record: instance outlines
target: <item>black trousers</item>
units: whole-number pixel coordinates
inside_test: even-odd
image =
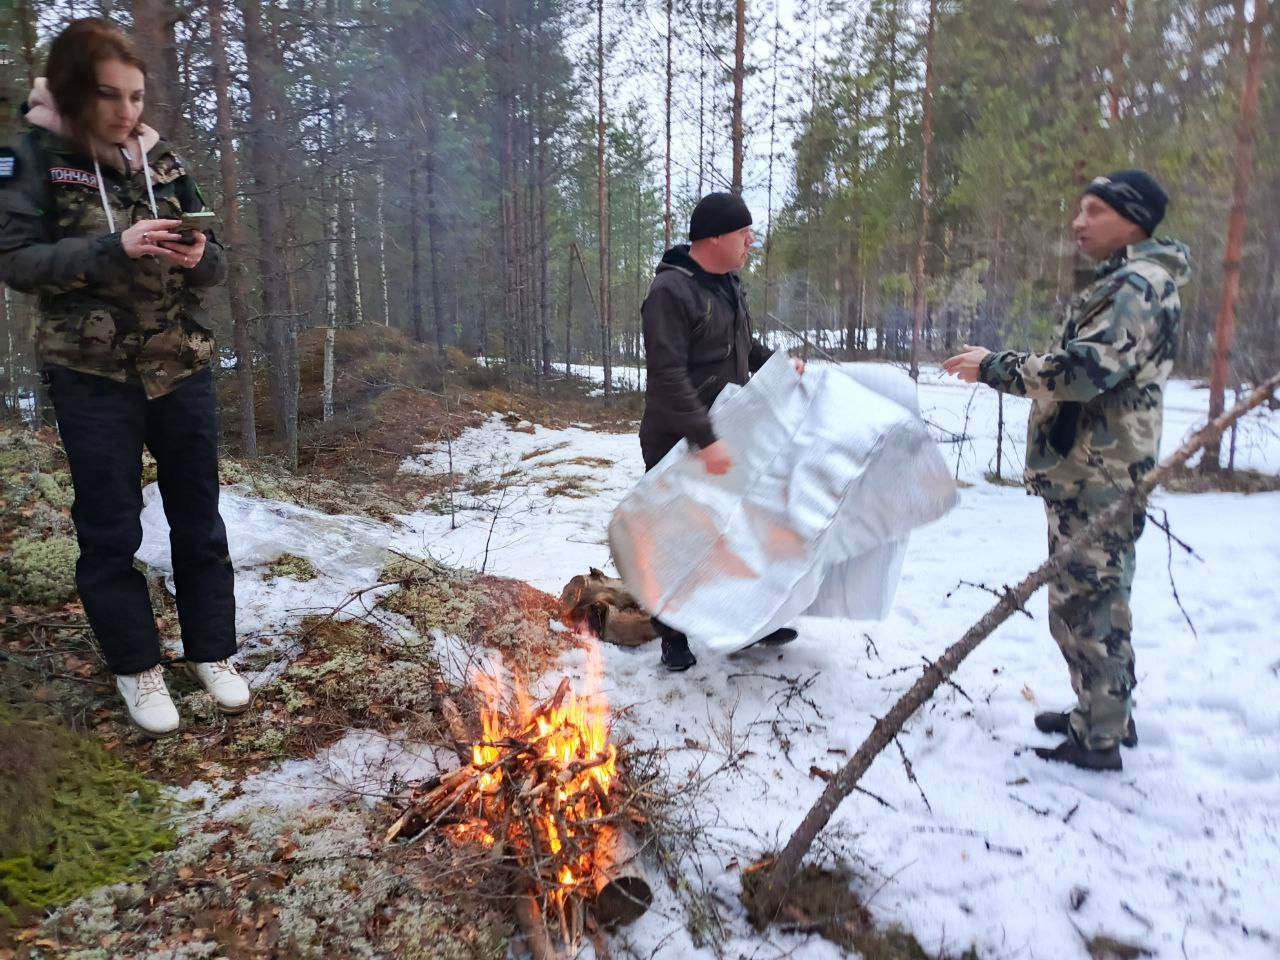
[[[168,523],[178,612],[186,659],[206,663],[230,657],[236,651],[234,581],[223,522],[218,511],[217,431],[213,379],[208,368],[188,378],[168,395],[149,401],[141,387],[51,366],[47,371],[58,426],[69,461],[75,493],[72,515],[81,552],[75,573],[78,591],[109,668],[115,674],[134,674],[159,664],[161,650],[145,577],[132,564],[142,541],[142,452],[145,444],[157,462],[159,490]]]

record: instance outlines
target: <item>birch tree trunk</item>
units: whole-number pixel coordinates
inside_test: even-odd
[[[609,264],[608,257],[609,225],[607,198],[605,120],[603,0],[597,0],[597,170],[599,285],[599,310],[604,386],[604,395],[607,399],[612,395],[611,372],[612,333],[609,303]]]
[[[910,363],[910,377],[918,382],[920,345],[926,309],[925,266],[929,220],[929,150],[932,140],[933,88],[934,84],[933,55],[937,0],[929,0],[926,40],[925,82],[923,94],[921,155],[919,188],[921,213],[919,231],[916,244],[913,301],[913,327]]]
[[[673,65],[672,54],[673,0],[666,0],[666,53],[664,111],[665,141],[664,155],[664,250],[671,248],[673,233],[673,220],[671,198],[672,134],[672,105]]]
[[[743,136],[743,91],[745,76],[745,40],[746,0],[735,0],[735,45],[734,64],[732,76],[733,88],[731,131],[732,147],[732,161],[731,192],[738,195],[742,193],[742,174],[744,149]]]

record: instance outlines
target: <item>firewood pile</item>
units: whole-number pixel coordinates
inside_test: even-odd
[[[442,708],[453,735],[467,757],[460,767],[420,784],[412,793],[403,812],[387,832],[387,842],[411,838],[431,829],[443,830],[455,844],[486,851],[485,861],[506,871],[530,952],[539,960],[576,956],[586,933],[633,920],[645,912],[652,900],[631,829],[642,818],[620,799],[617,747],[610,741],[607,705],[599,694],[578,697],[566,677],[548,700],[534,705],[519,685],[508,698],[495,678],[481,673],[472,683],[482,702],[480,717],[483,730],[478,739],[469,735],[458,708],[448,700]]]

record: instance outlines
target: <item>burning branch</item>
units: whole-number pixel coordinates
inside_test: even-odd
[[[600,926],[630,922],[644,913],[653,897],[640,863],[638,847],[626,828],[627,806],[618,800],[618,748],[610,742],[607,705],[598,693],[578,697],[565,677],[549,699],[535,706],[519,684],[508,698],[496,677],[479,673],[472,683],[482,699],[480,740],[471,743],[469,762],[422,785],[386,835],[387,842],[414,836],[431,827],[442,828],[455,843],[489,850],[488,860],[512,870],[517,918],[536,957],[558,958],[555,939],[575,954],[588,924],[588,909]],[[454,740],[463,742],[467,732],[456,706],[449,702],[443,709]]]

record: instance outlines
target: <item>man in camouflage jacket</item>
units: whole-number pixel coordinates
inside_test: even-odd
[[[1098,263],[1094,281],[1071,302],[1057,349],[1045,354],[972,348],[944,363],[946,370],[969,382],[980,381],[1000,391],[1031,398],[1025,476],[1027,490],[1045,499],[1051,554],[1129,490],[1157,461],[1162,428],[1164,387],[1175,359],[1180,303],[1178,288],[1189,278],[1188,250],[1178,242],[1151,237],[1166,210],[1167,197],[1152,177],[1139,171],[1121,171],[1094,180],[1086,191],[1072,229],[1079,249]],[[1066,659],[1078,701],[1071,713],[1041,713],[1035,719],[1039,730],[1068,736],[1057,748],[1036,750],[1041,757],[1090,769],[1121,769],[1118,744],[1137,745],[1131,714],[1131,693],[1136,683],[1129,602],[1135,567],[1135,544],[1144,526],[1145,512],[1136,510],[1094,543],[1086,544],[1049,585],[1050,630]]]

